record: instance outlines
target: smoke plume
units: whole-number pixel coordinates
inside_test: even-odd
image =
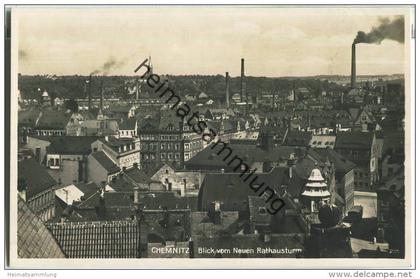
[[[100,74],[105,76],[108,75],[109,72],[114,69],[117,69],[124,65],[124,62],[122,61],[118,61],[113,58],[109,58],[99,69],[94,70],[90,75],[96,75]]]
[[[383,18],[379,18],[380,25],[372,28],[372,30],[368,33],[361,31],[358,32],[356,37],[353,43],[356,44],[360,43],[364,43],[373,44],[371,43],[380,44],[383,40],[387,39],[396,41],[400,43],[404,43],[404,16],[397,16],[392,20],[387,17]]]

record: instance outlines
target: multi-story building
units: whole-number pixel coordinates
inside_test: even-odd
[[[108,136],[104,137],[92,143],[92,148],[93,152],[102,151],[120,168],[123,170],[141,166],[140,165],[140,140],[137,138],[119,138]]]
[[[159,119],[148,119],[139,125],[138,132],[141,144],[140,155],[142,163],[142,167],[146,167],[149,165],[164,163],[169,163],[178,166],[182,166],[184,162],[184,150],[183,123],[175,115],[162,115],[167,113],[161,112]]]
[[[342,132],[337,134],[334,150],[357,165],[354,171],[354,180],[355,190],[360,191],[375,191],[374,187],[379,179],[379,162],[381,158],[381,147],[376,137],[375,133],[365,132]]]

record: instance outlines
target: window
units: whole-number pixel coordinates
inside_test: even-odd
[[[165,150],[165,144],[162,143],[160,148],[161,150]]]
[[[166,153],[161,153],[161,159],[166,159]]]
[[[172,160],[173,158],[173,154],[172,153],[168,153],[168,160]]]

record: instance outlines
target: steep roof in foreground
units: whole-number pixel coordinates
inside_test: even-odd
[[[48,228],[57,240],[67,257],[72,258],[137,258],[139,255],[139,247],[140,231],[136,220],[130,220],[128,221],[110,221],[104,222],[100,221],[94,222],[77,222],[59,223],[47,224]]]
[[[18,201],[18,228],[17,232],[18,236],[18,254],[19,258],[64,258],[65,256],[57,242],[41,220],[32,212],[23,200],[19,198]]]

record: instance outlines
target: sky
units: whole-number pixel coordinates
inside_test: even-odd
[[[211,75],[228,73],[232,76],[240,76],[240,59],[245,58],[245,74],[249,76],[260,76],[279,77],[283,76],[340,75],[350,75],[351,44],[359,30],[368,32],[379,23],[381,17],[393,17],[407,10],[393,8],[327,7],[288,7],[217,6],[207,7],[164,6],[158,7],[150,6],[74,7],[20,7],[11,12],[17,23],[19,63],[18,71],[23,74],[87,75],[96,70],[102,69],[104,64],[112,64],[107,75],[134,75],[134,69],[146,58],[151,55],[155,71],[159,74],[185,75],[190,74]],[[357,44],[357,74],[370,75],[404,73],[405,45],[388,39],[379,44]]]

